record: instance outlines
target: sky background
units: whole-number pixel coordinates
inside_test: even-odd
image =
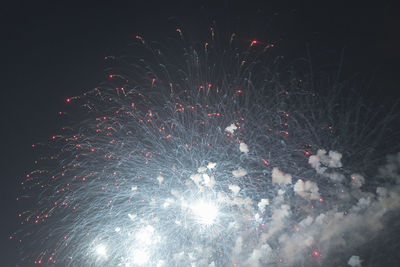
[[[2,206],[0,236],[1,266],[14,266],[16,258],[16,242],[8,240],[9,235],[18,228],[18,207],[15,199],[19,189],[18,180],[31,170],[35,156],[31,148],[32,143],[49,140],[60,126],[57,113],[65,108],[65,98],[91,90],[104,79],[104,57],[110,55],[120,55],[138,34],[149,40],[158,40],[175,35],[176,24],[182,24],[185,32],[195,38],[201,38],[196,31],[206,32],[212,21],[216,21],[217,27],[245,33],[244,38],[275,41],[281,45],[281,54],[293,57],[305,55],[307,45],[315,57],[330,58],[338,63],[340,53],[344,48],[344,77],[358,72],[364,78],[374,77],[371,89],[363,94],[383,105],[387,105],[400,96],[397,80],[400,72],[400,39],[396,25],[400,25],[400,21],[394,1],[333,1],[329,4],[323,3],[328,1],[256,1],[112,1],[14,1],[2,7],[1,15],[2,77],[0,85],[1,95],[1,152],[0,197]]]

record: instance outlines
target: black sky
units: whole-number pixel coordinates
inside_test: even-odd
[[[0,196],[2,205],[0,238],[1,266],[15,266],[16,243],[8,240],[8,236],[18,227],[17,220],[18,209],[15,200],[18,189],[17,180],[32,168],[34,156],[29,146],[34,142],[47,140],[57,128],[57,112],[63,109],[65,98],[91,89],[103,80],[103,56],[120,54],[138,33],[151,40],[174,35],[175,25],[179,22],[187,29],[208,28],[212,20],[228,29],[245,32],[248,38],[269,38],[283,43],[283,50],[290,55],[304,55],[307,44],[316,55],[323,53],[337,55],[344,49],[345,73],[361,72],[368,76],[375,74],[376,90],[369,92],[371,97],[382,96],[382,103],[400,96],[396,81],[400,73],[400,15],[394,1],[296,1],[292,3],[285,1],[191,1],[187,0],[175,1],[41,1],[14,1],[2,7],[1,20],[2,66],[1,93],[1,179]]]

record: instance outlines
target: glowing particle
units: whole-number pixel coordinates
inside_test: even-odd
[[[210,171],[211,169],[215,168],[216,164],[215,162],[209,162],[207,166],[207,167]]]
[[[237,169],[233,171],[232,170],[232,174],[235,178],[239,178],[244,176],[247,175],[247,171],[242,168],[239,168]]]
[[[206,167],[202,166],[200,167],[199,167],[197,171],[200,173],[204,172],[208,169]]]
[[[233,122],[232,124],[226,127],[225,130],[227,132],[231,134],[235,134],[234,133],[237,128],[237,127]]]
[[[174,201],[172,198],[167,198],[164,203],[163,206],[165,208],[169,207]]]
[[[361,267],[362,260],[361,260],[359,256],[357,256],[353,255],[353,257],[352,255],[348,261],[348,265],[354,267]]]
[[[239,146],[240,153],[241,152],[247,154],[249,151],[248,145],[242,142],[241,142]]]
[[[312,252],[312,256],[315,257],[320,257],[321,256],[321,252],[317,250],[313,250]]]
[[[235,196],[236,195],[239,193],[239,192],[241,188],[237,185],[235,184],[231,184],[230,186],[229,184],[229,188]]]
[[[214,186],[216,182],[214,176],[211,176],[211,177],[207,174],[203,174],[204,185],[210,187]]]
[[[191,180],[197,185],[201,182],[202,178],[201,174],[192,174],[190,177]]]
[[[128,214],[128,217],[132,220],[133,220],[138,216],[135,214]]]
[[[359,188],[365,183],[365,179],[362,175],[358,174],[352,174],[351,177],[351,186],[355,188]]]
[[[275,184],[284,185],[291,184],[292,182],[292,175],[282,172],[282,171],[278,169],[280,168],[274,167],[272,173],[272,183]]]
[[[259,203],[258,202],[258,207],[261,212],[262,212],[264,211],[266,206],[269,205],[269,200],[267,199],[261,199]]]

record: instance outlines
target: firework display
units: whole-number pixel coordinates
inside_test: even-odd
[[[22,181],[23,193],[18,199],[30,202],[33,207],[20,214],[23,231],[21,265],[38,264],[49,266],[346,266],[362,266],[364,259],[356,250],[388,227],[388,219],[400,209],[400,154],[389,156],[379,169],[377,164],[383,162],[385,151],[379,150],[388,140],[391,116],[380,117],[374,112],[340,94],[343,83],[336,81],[327,89],[327,76],[316,77],[297,67],[283,67],[272,42],[244,41],[235,35],[218,37],[211,29],[210,41],[199,43],[189,43],[179,29],[177,37],[165,43],[151,43],[137,35],[132,54],[121,57],[105,57],[110,67],[106,72],[107,81],[85,94],[66,99],[69,111],[59,115],[69,118],[69,124],[46,145],[33,145],[44,155],[37,163],[38,168],[29,173]]]

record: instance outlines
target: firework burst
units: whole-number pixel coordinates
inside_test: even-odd
[[[105,83],[81,96],[68,98],[66,102],[73,107],[71,116],[77,121],[53,137],[49,146],[55,153],[46,152],[39,164],[40,168],[27,175],[22,184],[29,193],[39,191],[33,211],[21,213],[24,230],[24,262],[58,266],[300,266],[348,264],[356,266],[363,260],[353,255],[354,250],[385,227],[384,218],[392,211],[398,211],[400,200],[398,183],[399,155],[391,157],[387,166],[381,168],[379,179],[368,177],[371,165],[382,159],[379,148],[388,132],[385,127],[394,119],[369,116],[374,112],[365,113],[363,105],[337,101],[343,99],[336,81],[334,90],[321,90],[325,76],[318,79],[299,74],[294,66],[285,69],[273,51],[274,44],[254,41],[245,43],[232,34],[226,41],[216,41],[213,30],[209,42],[189,45],[179,29],[177,37],[163,44],[147,42],[138,36],[131,56],[105,58],[110,64]]]

